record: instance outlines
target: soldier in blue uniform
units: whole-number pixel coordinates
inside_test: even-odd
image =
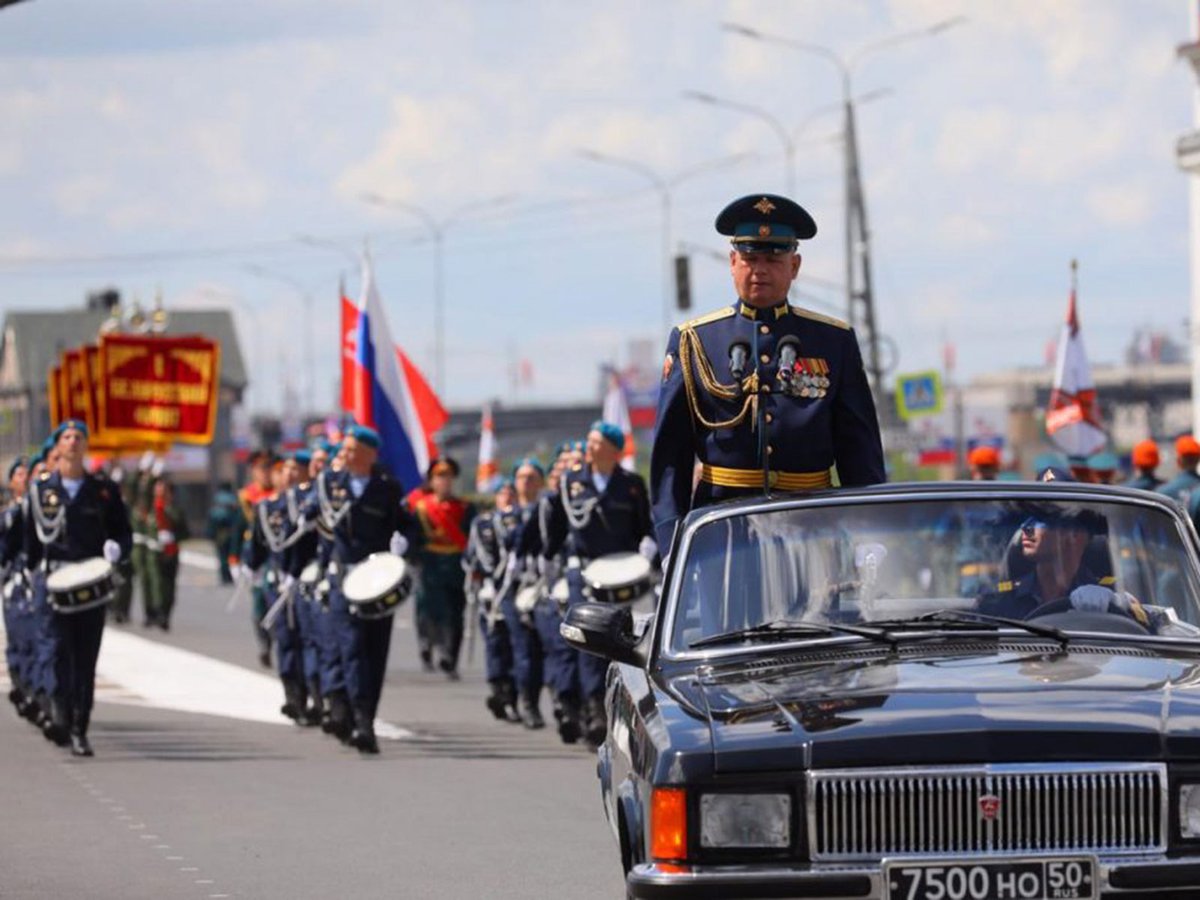
[[[716,219],[717,232],[732,237],[731,272],[738,299],[729,306],[689,321],[671,332],[664,362],[651,461],[651,489],[657,542],[666,556],[679,519],[691,509],[727,498],[769,491],[813,490],[830,486],[833,466],[842,486],[880,484],[886,477],[876,412],[854,330],[843,321],[788,304],[787,293],[801,265],[796,242],[814,237],[817,225],[806,211],[788,198],[760,193],[732,202]],[[700,463],[699,482],[693,491],[695,461]]]
[[[374,724],[385,675],[393,625],[391,616],[375,619],[361,619],[350,613],[341,585],[347,571],[373,553],[389,551],[402,556],[410,544],[402,530],[412,533],[414,524],[403,516],[401,484],[376,465],[381,439],[375,430],[357,425],[350,428],[344,442],[346,469],[331,474],[327,484],[334,519],[328,563],[331,613],[336,615],[337,640],[346,694],[353,712],[354,726],[349,741],[366,755],[379,753]]]
[[[88,437],[87,425],[77,420],[66,420],[58,426],[53,435],[59,456],[57,471],[44,473],[30,489],[29,513],[25,522],[25,552],[28,566],[37,573],[32,581],[35,594],[46,595],[46,576],[61,564],[102,557],[114,566],[123,558],[128,558],[132,545],[132,532],[126,508],[118,487],[102,474],[88,475],[84,468]],[[52,735],[57,743],[64,744],[63,732],[68,733],[72,754],[82,757],[94,755],[86,736],[93,704],[95,671],[106,614],[105,606],[101,605],[69,613],[53,612],[51,619],[54,639],[54,688],[52,696]]]
[[[0,586],[6,635],[6,662],[10,680],[9,700],[22,715],[32,695],[27,682],[27,668],[25,663],[29,617],[27,607],[24,579],[24,561],[20,553],[23,542],[23,523],[21,511],[28,475],[28,463],[24,457],[18,456],[9,466],[7,474],[8,494],[5,507],[0,515]]]
[[[592,424],[587,437],[585,462],[574,464],[562,474],[558,498],[550,506],[541,564],[548,585],[556,581],[555,558],[564,547],[568,558],[566,574],[570,605],[586,602],[582,570],[593,560],[614,553],[638,552],[652,559],[656,554],[647,490],[641,477],[618,466],[625,439],[622,430],[612,423],[598,421]],[[554,689],[561,707],[560,736],[565,723],[582,723],[583,736],[594,745],[602,743],[607,729],[603,701],[607,662],[595,655],[575,653],[560,637],[547,651],[554,658]]]
[[[324,468],[328,453],[319,449],[301,450],[292,455],[301,472],[299,483],[288,490],[287,504],[290,527],[297,533],[287,558],[287,574],[298,581],[308,565],[315,562],[318,548],[318,534],[316,528],[302,514],[312,501],[315,480]],[[323,701],[320,679],[320,645],[321,607],[314,595],[312,584],[299,584],[294,606],[301,645],[301,667],[309,704],[302,710],[299,721],[307,726],[320,723]]]
[[[540,708],[540,695],[544,685],[545,651],[533,617],[536,607],[526,610],[518,609],[517,596],[522,587],[537,587],[540,572],[537,562],[542,546],[538,515],[539,503],[544,482],[544,470],[537,458],[527,457],[517,462],[512,473],[515,495],[515,525],[504,536],[506,575],[500,601],[511,645],[514,678],[518,696],[521,722],[529,729],[540,729],[546,726]]]
[[[506,565],[502,536],[516,526],[516,512],[513,502],[513,485],[506,479],[494,494],[494,507],[490,512],[478,515],[471,524],[467,548],[463,557],[463,566],[473,603],[478,610],[478,625],[484,636],[485,672],[490,691],[485,704],[495,718],[502,721],[519,722],[516,688],[513,676],[513,655],[506,622],[500,608],[499,595],[503,582]]]

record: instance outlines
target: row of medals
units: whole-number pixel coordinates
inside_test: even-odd
[[[803,398],[822,398],[826,396],[830,383],[830,379],[824,376],[814,375],[807,373],[794,373],[789,381],[783,381],[784,386],[783,390],[786,394]]]

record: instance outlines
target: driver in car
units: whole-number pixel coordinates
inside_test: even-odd
[[[1086,566],[1084,558],[1091,535],[1088,522],[1080,516],[1048,515],[1027,518],[1020,527],[1021,558],[1030,565],[1028,571],[1012,580],[999,581],[995,590],[982,596],[978,603],[979,613],[1014,619],[1026,619],[1038,609],[1065,600],[1062,611],[1073,609],[1097,612],[1117,611],[1130,615],[1144,625],[1149,624],[1146,612],[1132,596],[1114,591],[1115,578],[1110,575],[1098,576]]]

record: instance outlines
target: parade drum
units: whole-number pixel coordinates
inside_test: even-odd
[[[584,593],[593,600],[610,603],[623,603],[635,601],[651,591],[653,569],[650,561],[638,553],[618,553],[603,556],[593,561],[583,568]]]
[[[374,553],[352,568],[343,579],[341,588],[351,614],[362,619],[379,619],[393,614],[397,608],[409,595],[412,589],[412,577],[407,564],[401,557],[387,552]]]
[[[112,599],[116,589],[116,580],[113,566],[103,558],[97,557],[78,562],[65,564],[48,575],[46,581],[49,604],[59,613],[75,613],[101,605]]]
[[[525,614],[532,613],[542,595],[542,587],[540,582],[535,582],[519,589],[516,594],[515,599],[515,606],[518,612]]]

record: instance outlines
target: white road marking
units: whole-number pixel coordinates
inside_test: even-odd
[[[201,654],[153,641],[117,628],[105,628],[97,666],[96,701],[173,710],[290,727],[295,725],[278,711],[283,699],[281,686],[277,678]],[[378,719],[375,733],[382,740],[403,740],[415,737],[412,731]],[[7,692],[9,686],[6,674],[0,680],[0,692]]]

